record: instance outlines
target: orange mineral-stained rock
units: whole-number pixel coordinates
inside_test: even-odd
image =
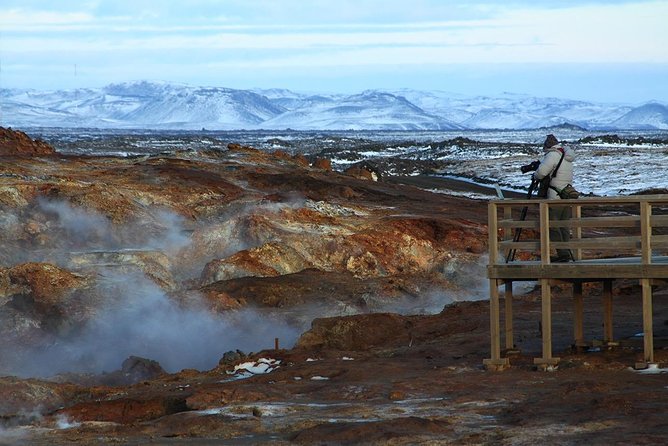
[[[68,293],[76,289],[84,287],[90,282],[83,276],[77,275],[51,264],[32,262],[18,265],[7,269],[0,269],[0,292],[5,295],[9,295],[25,293],[29,295],[37,302],[53,304],[57,303]]]
[[[202,274],[201,280],[202,286],[217,281],[249,276],[264,277],[295,273],[311,266],[295,249],[287,245],[274,243],[268,243],[256,248],[241,251],[226,259],[215,260],[207,264]]]
[[[330,159],[328,158],[317,158],[313,164],[314,168],[323,170],[327,171],[331,171],[332,169],[332,164]]]
[[[27,420],[38,415],[37,409],[43,412],[51,411],[61,407],[69,401],[77,398],[83,390],[79,386],[32,379],[21,379],[16,377],[2,376],[0,380],[0,417],[7,421],[14,417]]]
[[[55,154],[55,149],[44,141],[38,140],[32,140],[26,133],[8,128],[0,127],[0,156],[36,156],[51,155]]]

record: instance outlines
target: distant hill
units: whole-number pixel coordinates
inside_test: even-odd
[[[50,91],[0,89],[0,125],[18,127],[78,127],[229,130],[238,129],[353,130],[527,129],[561,126],[573,126],[589,129],[668,129],[668,106],[653,102],[635,108],[626,105],[602,104],[555,98],[543,98],[507,93],[496,96],[467,96],[440,91],[400,90],[369,90],[356,94],[306,94],[284,89],[242,90],[217,87],[198,87],[162,82],[137,81],[109,85],[103,88]]]
[[[649,103],[639,107],[635,108],[613,122],[613,126],[620,128],[637,129],[657,129],[668,130],[668,107],[657,103]]]

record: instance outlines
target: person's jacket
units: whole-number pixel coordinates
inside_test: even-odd
[[[545,153],[537,169],[534,173],[534,178],[539,180],[551,174],[559,163],[562,153],[560,149],[564,150],[564,158],[560,165],[554,178],[551,180],[550,185],[560,190],[569,184],[573,185],[573,162],[575,159],[575,153],[573,149],[569,147],[564,147],[560,144],[545,149]],[[558,198],[558,193],[550,187],[547,198]]]

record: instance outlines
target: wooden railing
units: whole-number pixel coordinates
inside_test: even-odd
[[[582,198],[575,200],[496,200],[489,203],[489,231],[490,265],[506,263],[509,251],[514,250],[516,254],[514,258],[520,260],[539,259],[541,264],[550,264],[550,249],[571,249],[576,260],[626,256],[638,256],[643,264],[651,263],[653,255],[665,255],[668,251],[668,194],[607,198]],[[567,242],[549,240],[549,229],[568,227],[571,232],[571,240]],[[549,209],[564,206],[571,207],[571,218],[564,220],[549,220]],[[515,241],[517,231],[521,231],[521,236]],[[522,214],[526,215],[526,220],[519,220]],[[520,212],[526,206],[527,212]]]
[[[582,323],[583,317],[582,282],[601,280],[604,284],[604,337],[612,341],[612,281],[616,279],[639,279],[642,290],[644,348],[644,366],[653,362],[652,285],[668,283],[668,194],[654,195],[605,198],[588,197],[575,200],[494,200],[489,203],[489,254],[491,358],[484,361],[488,367],[505,367],[509,359],[501,357],[500,305],[498,287],[505,283],[505,337],[507,350],[513,348],[512,309],[512,281],[536,280],[541,283],[542,357],[534,360],[537,365],[550,366],[559,362],[552,355],[551,312],[551,295],[550,286],[555,280],[573,283],[574,311],[574,342],[582,343]],[[551,263],[550,254],[553,249],[570,250],[574,261],[562,263]],[[571,236],[569,241],[551,241],[549,231],[555,228],[570,228]],[[550,208],[567,207],[572,211],[567,220],[550,220]]]

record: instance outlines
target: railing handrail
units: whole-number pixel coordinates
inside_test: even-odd
[[[599,250],[637,250],[643,264],[651,264],[653,248],[668,248],[668,236],[654,233],[653,228],[661,228],[668,229],[668,215],[651,215],[654,206],[664,209],[668,203],[668,194],[617,197],[587,197],[572,200],[550,199],[527,200],[523,199],[494,199],[489,202],[489,214],[488,218],[489,230],[490,264],[497,263],[500,257],[499,247],[507,251],[540,249],[540,262],[549,264],[550,247],[575,250],[577,259],[582,259],[582,250],[594,249]],[[629,215],[604,215],[592,217],[582,217],[582,208],[593,208],[606,205],[632,207],[633,213]],[[565,242],[550,241],[548,235],[550,228],[567,227],[572,229],[574,233],[570,241]],[[571,206],[574,217],[567,220],[550,220],[548,211],[551,206]],[[520,206],[538,209],[539,219],[524,221],[513,218],[512,209]],[[537,230],[539,238],[513,241],[512,230],[518,231],[517,227]],[[589,230],[600,228],[608,230],[614,228],[625,228],[624,234],[605,233],[595,236],[583,233],[583,229]],[[499,240],[499,228],[504,232],[503,237]],[[504,210],[502,215],[499,219],[499,209]]]
[[[490,203],[503,204],[509,204],[515,206],[522,206],[530,203],[531,204],[543,202],[557,202],[565,204],[576,204],[581,203],[589,205],[600,204],[621,204],[647,202],[654,204],[659,203],[664,203],[668,204],[668,194],[655,194],[653,195],[634,195],[614,197],[602,197],[584,196],[577,199],[548,199],[544,198],[526,199],[505,199],[495,198],[490,200]]]

